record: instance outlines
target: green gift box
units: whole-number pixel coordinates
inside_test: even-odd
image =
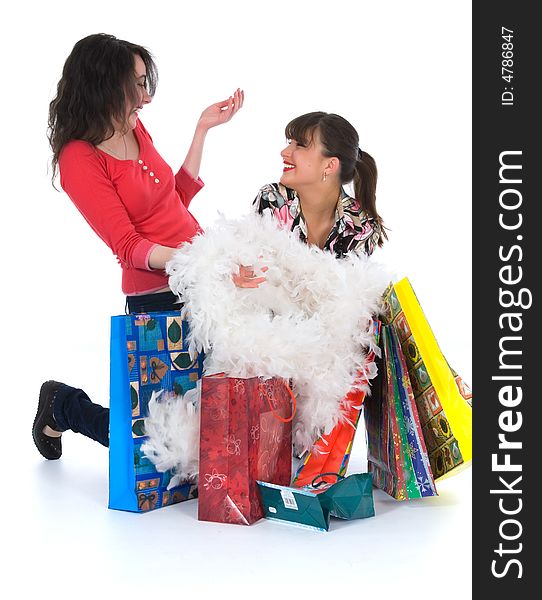
[[[375,515],[372,488],[372,475],[368,473],[350,475],[346,478],[333,474],[325,474],[315,478],[311,485],[303,488],[288,487],[265,482],[257,481],[265,517],[271,519],[293,524],[301,527],[323,531],[328,531],[331,516],[347,520],[367,518]],[[324,480],[331,475],[339,480],[334,483]],[[319,483],[315,483],[319,478],[323,480]]]

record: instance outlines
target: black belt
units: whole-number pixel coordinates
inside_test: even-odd
[[[177,295],[170,291],[154,293],[147,294],[127,296],[125,310],[126,314],[136,313],[157,312],[173,311],[182,309],[183,305],[180,301]]]

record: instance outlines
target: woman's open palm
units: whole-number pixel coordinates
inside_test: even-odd
[[[244,92],[238,88],[230,98],[211,105],[203,111],[198,122],[198,126],[202,127],[206,130],[229,121],[238,111],[243,106],[244,98]]]

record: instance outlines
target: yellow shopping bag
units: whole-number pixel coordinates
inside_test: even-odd
[[[442,353],[421,308],[408,279],[404,278],[400,282],[389,286],[384,295],[384,323],[395,326],[407,363],[409,376],[413,390],[431,466],[435,480],[457,473],[463,467],[469,465],[472,459],[472,413],[470,389],[450,367]]]

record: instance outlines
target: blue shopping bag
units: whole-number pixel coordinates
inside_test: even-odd
[[[109,472],[109,508],[137,512],[143,512],[197,497],[197,488],[194,483],[184,482],[167,489],[173,475],[170,471],[158,472],[153,464],[140,450],[145,440],[145,418],[148,414],[148,405],[153,392],[170,391],[181,394],[195,387],[202,374],[203,354],[198,354],[193,360],[188,352],[187,336],[189,331],[188,323],[181,318],[179,310],[117,316],[111,318],[110,421]]]

